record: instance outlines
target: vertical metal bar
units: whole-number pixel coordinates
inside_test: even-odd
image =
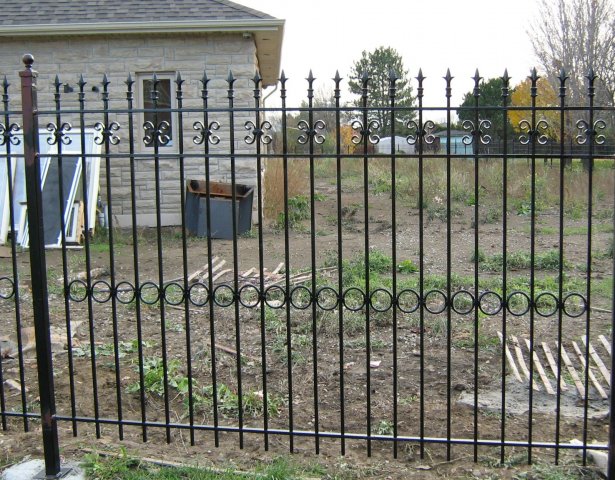
[[[3,362],[2,355],[0,355],[0,414],[1,418],[2,430],[7,430],[8,426],[7,427],[7,422],[5,414],[6,410],[6,400],[4,386],[4,367]],[[25,418],[25,409],[23,412]]]
[[[8,81],[4,75],[3,88],[4,123],[2,126],[2,131],[0,134],[0,145],[5,145],[6,150],[6,158],[0,156],[0,162],[3,161],[7,164],[6,174],[7,180],[7,185],[11,194],[9,197],[9,206],[11,213],[13,208],[11,184],[12,180],[12,174],[10,156],[10,151],[11,139],[13,132],[13,128],[10,123],[8,112]],[[2,429],[7,431],[7,420],[5,415],[6,411],[6,400],[4,386],[4,376],[3,355],[0,355],[0,413]],[[18,277],[15,268],[13,271],[13,292],[16,292],[17,279]],[[21,384],[21,392],[25,391],[25,386],[23,382]],[[20,339],[20,329],[17,327],[17,338]],[[22,412],[25,420],[26,409],[22,407]],[[21,353],[21,348],[18,348],[18,352]]]
[[[160,171],[160,147],[165,145],[169,142],[168,132],[171,127],[166,121],[159,122],[158,109],[158,104],[159,96],[158,87],[159,81],[155,72],[152,78],[152,84],[151,97],[153,109],[153,122],[151,136],[151,140],[154,151],[156,226],[157,254],[158,258],[158,298],[160,317],[161,349],[162,349],[164,400],[164,406],[166,438],[167,443],[171,443],[169,389],[168,368],[167,343],[166,338],[166,314],[164,292],[164,275],[162,233],[161,204]]]
[[[145,394],[143,357],[144,359],[143,344],[142,319],[141,304],[139,266],[138,234],[137,227],[136,200],[136,191],[135,154],[134,115],[134,93],[133,89],[134,83],[130,74],[126,81],[127,89],[126,96],[128,111],[128,131],[130,176],[131,210],[133,254],[134,284],[135,297],[134,295],[137,336],[138,352],[139,393],[142,428],[142,441],[147,442],[147,416]]]
[[[480,316],[479,315],[479,227],[479,148],[481,139],[479,110],[480,82],[481,78],[477,69],[474,78],[474,88],[473,92],[474,100],[474,114],[475,128],[473,138],[474,164],[474,329],[473,333],[474,337],[474,400],[473,437],[474,443],[473,448],[474,462],[478,462],[478,438],[479,434],[478,421],[478,355],[479,351],[478,347],[479,325]]]
[[[18,272],[15,227],[14,208],[12,167],[11,150],[12,141],[11,135],[20,129],[16,123],[14,129],[9,116],[9,84],[5,76],[3,82],[3,90],[4,120],[8,135],[6,143],[8,182],[9,212],[11,239],[11,256],[13,279],[15,314],[15,324],[17,335],[19,374],[20,384],[22,386],[20,394],[23,417],[24,431],[29,432],[29,423],[28,418],[25,414],[27,411],[27,402],[25,376],[25,368],[23,352],[23,342],[21,334],[21,315],[20,294],[18,278]],[[6,419],[3,415],[3,428],[6,429]]]
[[[396,185],[396,146],[395,137],[396,111],[395,109],[397,73],[391,70],[389,73],[389,99],[391,132],[390,136],[391,140],[390,160],[391,170],[391,241],[392,259],[391,263],[392,283],[392,298],[397,300],[397,233],[396,210],[396,198],[397,194]],[[392,329],[393,339],[393,433],[394,438],[393,447],[393,454],[394,458],[398,457],[398,386],[398,310],[394,300],[392,309],[393,323]]]
[[[202,139],[204,148],[206,190],[206,204],[207,252],[208,278],[207,282],[210,328],[210,347],[213,400],[212,404],[214,420],[214,446],[219,447],[219,428],[218,395],[217,368],[216,357],[215,314],[213,290],[213,261],[211,227],[211,196],[210,192],[211,172],[210,143],[219,143],[219,137],[213,135],[212,130],[220,129],[218,122],[209,122],[208,93],[208,82],[210,81],[205,71],[201,80],[202,86],[201,94],[203,107],[204,134]]]
[[[316,264],[316,244],[315,238],[316,234],[315,193],[315,180],[314,171],[316,130],[317,128],[314,123],[313,86],[314,78],[311,69],[307,79],[308,83],[307,99],[308,97],[308,123],[312,132],[309,136],[309,173],[310,195],[310,249],[311,279],[312,334],[312,354],[313,376],[313,395],[315,446],[315,451],[318,455],[320,448],[319,423],[319,407],[318,372],[317,319]]]
[[[607,479],[615,479],[615,421],[613,408],[615,396],[615,356],[611,355],[611,363],[610,367],[611,372],[609,414],[609,439]],[[611,352],[615,352],[615,281],[612,285],[611,298]],[[611,237],[611,247],[615,250],[615,215],[613,215],[613,233]],[[615,278],[615,253],[612,249],[612,277]],[[613,209],[615,209],[615,189],[613,192]],[[615,168],[613,168],[613,177],[615,181]],[[615,159],[612,159],[614,164]]]
[[[190,431],[190,442],[193,447],[195,444],[194,417],[194,403],[193,392],[194,386],[192,364],[191,331],[190,298],[189,298],[187,240],[186,222],[185,199],[186,194],[185,167],[183,132],[183,91],[182,89],[184,81],[178,71],[175,82],[176,86],[177,114],[177,137],[179,160],[179,179],[181,222],[183,282],[183,292],[185,323],[186,355],[187,365],[186,365],[188,381],[188,404]]]
[[[268,144],[271,140],[270,136],[264,136],[263,128],[264,124],[261,115],[260,104],[261,86],[262,79],[258,73],[254,77],[255,126],[257,133],[254,134],[254,141],[256,142],[257,176],[258,204],[257,208],[258,224],[259,272],[259,292],[260,314],[261,352],[261,367],[263,400],[264,404],[263,413],[264,447],[267,452],[269,448],[269,412],[267,407],[268,403],[267,367],[266,346],[266,330],[265,317],[266,307],[264,261],[263,226],[263,206],[262,161],[261,143]]]
[[[292,356],[292,350],[290,288],[290,257],[289,224],[289,214],[288,201],[289,197],[288,180],[288,137],[286,94],[286,83],[287,79],[283,70],[280,79],[281,86],[280,93],[282,109],[282,132],[283,154],[284,198],[284,246],[285,262],[286,328],[287,364],[287,374],[289,429],[289,449],[292,453],[294,449],[294,436],[293,399]]]
[[[506,305],[508,272],[507,263],[507,256],[508,200],[507,194],[508,180],[508,135],[509,121],[508,117],[509,85],[510,78],[506,69],[502,78],[503,135],[502,156],[502,255],[503,262],[502,269],[502,303]],[[502,341],[501,364],[502,373],[501,394],[501,409],[502,407],[500,438],[502,443],[500,450],[500,463],[503,464],[505,460],[506,416],[506,373],[507,323],[507,309],[505,305],[502,309]]]
[[[533,418],[533,401],[534,369],[534,356],[532,353],[534,348],[535,306],[535,266],[536,244],[535,240],[536,230],[536,143],[537,139],[536,108],[537,84],[538,76],[534,68],[530,77],[531,83],[530,91],[531,101],[531,134],[529,135],[531,142],[530,147],[531,171],[530,228],[530,308],[529,312],[530,316],[529,335],[530,346],[529,365],[529,385],[528,438],[528,464],[532,463]]]
[[[31,268],[32,299],[35,329],[39,394],[41,409],[41,421],[46,475],[53,477],[61,472],[56,414],[49,313],[43,222],[42,195],[40,180],[40,162],[38,141],[37,72],[32,69],[34,58],[27,53],[22,59],[26,70],[20,71],[23,120],[25,168],[26,173],[27,206],[29,229],[29,245]]]
[[[64,129],[70,129],[70,124],[62,124],[61,111],[61,97],[60,88],[62,84],[56,74],[54,85],[55,89],[54,97],[55,105],[55,116],[56,128],[54,141],[57,145],[59,210],[60,214],[61,238],[61,248],[63,279],[64,306],[67,336],[67,352],[68,362],[70,399],[72,422],[73,435],[77,436],[77,431],[75,393],[75,386],[73,362],[71,322],[69,287],[68,263],[66,245],[66,235],[64,193],[63,168],[63,159],[62,150],[64,142]]]
[[[447,424],[447,432],[446,457],[449,462],[451,458],[452,414],[452,399],[451,395],[452,373],[452,310],[451,293],[452,257],[451,234],[452,230],[451,215],[451,119],[451,99],[452,93],[451,82],[453,78],[450,73],[450,69],[447,69],[447,73],[444,78],[446,82],[446,133],[447,137],[446,154],[446,179],[447,201],[446,207],[447,211],[446,242],[447,247],[446,260],[447,269],[446,278],[448,306],[447,311],[447,337],[446,341],[447,349],[447,372],[446,376],[447,394],[447,414],[446,418]]]
[[[8,82],[5,75],[4,80],[5,85],[3,98],[4,102],[4,112],[5,122],[3,126],[2,136],[0,136],[0,145],[6,145],[6,158],[0,157],[0,161],[4,160],[7,165],[6,175],[7,177],[7,185],[10,185],[12,178],[12,171],[9,167],[11,166],[10,157],[10,142],[12,131],[8,117],[8,96],[7,92],[8,86]],[[6,402],[4,386],[4,376],[3,355],[0,355],[0,412],[2,427],[3,430],[7,430],[6,409]],[[13,291],[16,291],[17,277],[15,270],[13,273]],[[12,201],[12,194],[9,198],[11,213],[13,208]],[[25,391],[25,385],[21,382],[21,391]],[[17,338],[21,337],[19,328],[17,331]],[[25,407],[22,411],[25,419]]]
[[[227,81],[228,85],[229,140],[230,149],[231,187],[232,192],[231,201],[232,223],[233,277],[233,286],[235,322],[235,333],[237,384],[238,408],[239,445],[242,450],[244,444],[244,433],[243,429],[244,423],[241,357],[241,338],[240,303],[238,297],[238,274],[239,264],[238,257],[237,234],[238,227],[237,222],[236,171],[235,143],[234,86],[235,78],[230,70]]]
[[[107,208],[109,223],[108,227],[109,249],[109,268],[111,293],[112,321],[112,330],[114,350],[115,382],[118,420],[118,431],[119,439],[123,440],[123,426],[121,422],[123,421],[121,375],[117,310],[116,277],[115,265],[114,234],[112,222],[113,214],[111,167],[111,145],[119,144],[119,138],[113,134],[120,127],[116,122],[110,123],[109,114],[109,81],[105,73],[102,81],[103,121],[102,132],[102,137],[99,141],[103,142],[104,148],[106,185]],[[83,131],[80,135],[84,135]]]
[[[559,464],[559,460],[560,450],[559,445],[560,441],[561,411],[561,376],[562,358],[561,354],[562,344],[563,314],[563,292],[564,274],[563,270],[564,258],[564,213],[565,191],[564,187],[566,158],[565,153],[565,114],[566,92],[565,83],[568,77],[562,69],[559,77],[560,83],[559,93],[560,103],[560,123],[559,127],[560,143],[559,200],[559,227],[558,250],[558,314],[557,347],[558,351],[557,362],[556,396],[555,453],[555,465]]]
[[[369,228],[369,168],[368,145],[370,141],[370,122],[368,114],[368,88],[369,78],[366,72],[362,77],[362,96],[361,100],[363,125],[364,130],[362,139],[363,151],[364,213],[364,235],[365,289],[365,319],[366,361],[366,401],[367,445],[367,454],[369,458],[372,454],[371,409],[371,377],[370,358],[371,360],[370,304],[369,300],[370,294],[370,273]]]
[[[589,357],[591,314],[591,286],[592,264],[592,226],[593,204],[593,177],[595,132],[594,117],[594,102],[595,90],[594,83],[597,77],[591,68],[586,77],[588,81],[589,117],[585,140],[588,144],[588,152],[587,173],[588,177],[587,210],[587,248],[586,271],[586,322],[585,335],[587,339],[584,355],[585,355],[584,387],[586,394],[584,400],[583,429],[583,462],[586,463],[587,456],[588,422],[589,396],[587,392],[589,391]]]
[[[91,265],[90,232],[89,227],[95,221],[89,217],[89,201],[97,201],[94,199],[89,199],[87,194],[88,188],[86,175],[82,175],[82,187],[84,202],[84,222],[85,240],[84,244],[86,275],[86,292],[88,311],[88,326],[89,332],[92,381],[92,390],[95,421],[96,437],[100,439],[100,420],[98,392],[97,367],[95,343],[95,333],[92,288]],[[80,131],[85,132],[85,87],[86,83],[81,74],[78,82],[79,90],[78,98],[79,104],[79,115]],[[85,139],[85,135],[81,134],[80,139],[81,158],[82,172],[87,172],[87,163]]]
[[[337,206],[337,230],[338,250],[337,255],[338,277],[338,326],[339,350],[340,414],[340,449],[341,455],[345,455],[346,451],[345,432],[345,381],[344,358],[344,318],[343,295],[344,284],[343,283],[343,240],[342,217],[342,193],[341,176],[342,168],[341,163],[342,159],[341,140],[341,134],[340,83],[342,79],[336,70],[334,95],[335,101],[336,129],[336,184]]]
[[[424,329],[425,313],[424,276],[424,214],[423,205],[424,201],[423,154],[423,93],[424,91],[422,83],[424,79],[421,68],[417,77],[418,83],[417,93],[418,105],[418,124],[417,139],[419,148],[418,155],[418,178],[419,182],[418,191],[419,225],[419,296],[420,300],[419,317],[419,349],[420,353],[419,362],[419,414],[420,458],[423,459],[425,455],[425,446],[424,442],[425,432],[425,389],[424,380],[425,360],[424,356],[425,352]]]

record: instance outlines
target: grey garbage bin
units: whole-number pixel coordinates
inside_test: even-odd
[[[233,239],[232,208],[233,193],[231,184],[220,182],[209,182],[209,189],[211,222],[210,220],[211,235],[207,230],[207,214],[206,202],[208,187],[207,182],[200,180],[189,180],[187,184],[186,203],[185,213],[186,217],[186,228],[190,234],[200,237],[206,237],[210,234],[211,238],[228,239]],[[254,188],[248,185],[235,184],[235,193],[236,209],[235,214],[238,236],[252,229],[252,211]]]

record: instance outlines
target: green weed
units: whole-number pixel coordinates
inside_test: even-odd
[[[301,222],[310,218],[310,206],[311,204],[309,196],[300,194],[290,198],[288,198],[288,225],[290,229],[296,229],[301,227]],[[286,221],[285,213],[283,211],[278,214],[276,225],[277,229],[284,229]],[[315,194],[313,200],[316,201],[323,201],[327,198],[322,194]]]
[[[164,366],[162,358],[158,357],[148,357],[143,360],[144,379],[143,386],[145,392],[159,396],[164,395]],[[181,394],[186,394],[188,391],[189,381],[188,377],[180,373],[180,362],[175,359],[167,361],[167,372],[168,386],[174,389]],[[140,386],[139,382],[134,382],[127,387],[128,393],[136,393],[140,391]]]
[[[418,272],[419,268],[418,267],[412,260],[407,259],[402,261],[397,265],[397,271],[400,273],[407,274],[414,273]]]
[[[283,404],[282,399],[274,395],[269,395],[266,402],[262,391],[250,390],[242,394],[242,401],[243,413],[248,416],[256,417],[262,415],[266,407],[269,415],[273,416],[277,415]],[[239,397],[231,388],[224,384],[217,384],[217,405],[219,413],[228,418],[237,418],[239,414]],[[197,411],[203,412],[213,410],[214,389],[211,385],[202,388],[193,395],[194,406]],[[183,402],[187,405],[188,400],[186,397]]]
[[[393,435],[394,429],[394,424],[390,421],[386,420],[382,420],[372,427],[373,433],[380,435]]]

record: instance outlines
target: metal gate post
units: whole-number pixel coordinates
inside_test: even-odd
[[[21,86],[26,186],[32,297],[35,333],[41,417],[45,463],[45,471],[40,473],[36,478],[52,479],[64,476],[66,472],[61,470],[57,428],[51,345],[44,235],[43,224],[38,134],[37,89],[36,84],[37,72],[31,69],[35,58],[27,53],[23,58],[26,69],[20,72]]]

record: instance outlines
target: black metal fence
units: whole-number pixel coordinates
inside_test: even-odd
[[[227,96],[211,107],[207,75],[200,80],[200,98],[185,107],[185,80],[176,76],[172,106],[161,106],[161,83],[152,77],[149,104],[135,105],[135,83],[130,76],[116,98],[106,76],[93,94],[80,79],[77,93],[64,92],[57,78],[50,105],[38,105],[33,58],[25,56],[20,110],[15,108],[5,79],[1,131],[3,241],[10,247],[0,261],[3,317],[0,363],[0,410],[3,430],[42,424],[47,476],[60,472],[58,424],[69,424],[73,435],[86,428],[148,439],[151,430],[162,429],[170,443],[179,430],[188,430],[192,444],[219,442],[236,435],[240,446],[256,441],[269,450],[271,436],[286,437],[290,452],[306,442],[345,453],[349,442],[364,444],[367,456],[384,447],[397,457],[401,445],[417,445],[422,457],[428,445],[450,460],[453,450],[496,451],[503,462],[508,449],[525,448],[530,463],[535,451],[553,450],[556,463],[565,450],[581,449],[585,463],[589,439],[612,456],[613,420],[606,432],[603,418],[611,412],[613,359],[613,259],[614,155],[605,145],[614,108],[594,105],[594,74],[588,73],[587,105],[567,105],[565,76],[561,76],[560,105],[537,108],[535,87],[526,107],[511,107],[508,75],[503,76],[502,104],[492,108],[506,127],[497,149],[490,144],[489,121],[478,117],[479,77],[476,81],[474,120],[462,123],[471,152],[455,153],[452,141],[433,149],[432,118],[439,115],[448,139],[455,120],[450,73],[443,80],[444,108],[423,107],[423,75],[418,75],[417,104],[413,111],[396,108],[396,76],[389,78],[388,114],[391,138],[396,136],[396,119],[405,118],[405,141],[413,151],[375,151],[382,125],[371,116],[370,79],[365,76],[359,105],[342,104],[340,75],[333,80],[335,107],[314,106],[314,78],[308,77],[307,107],[288,107],[285,76],[280,79],[279,106],[263,107],[258,74],[252,81],[252,105],[235,105],[236,79],[229,74]],[[255,189],[255,205],[246,209],[237,174]],[[509,112],[523,111],[528,116],[519,125],[510,125]],[[120,199],[126,220],[122,229],[114,224]],[[30,350],[35,348],[38,379],[32,377]],[[165,226],[164,213],[176,214],[177,226]],[[547,141],[547,126],[558,140]],[[139,197],[148,188],[154,197]]]

